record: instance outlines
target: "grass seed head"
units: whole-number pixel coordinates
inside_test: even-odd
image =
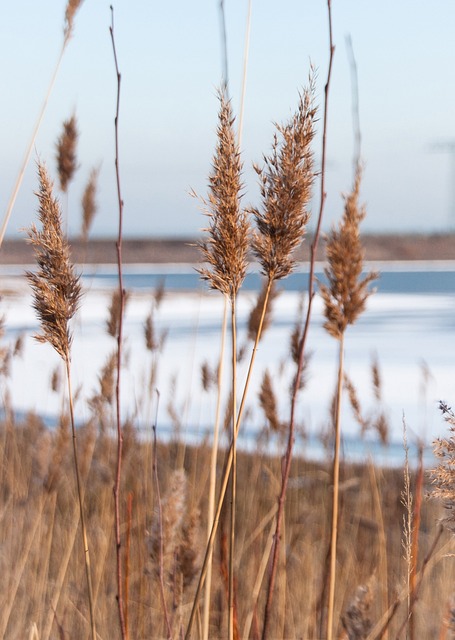
[[[64,360],[68,360],[72,338],[69,323],[77,311],[81,297],[80,277],[75,272],[70,260],[68,244],[62,230],[60,208],[58,202],[53,196],[53,187],[44,165],[39,162],[38,169],[40,188],[37,194],[39,201],[39,210],[38,215],[41,226],[40,230],[34,225],[28,230],[29,242],[34,246],[37,268],[37,272],[27,272],[27,277],[32,289],[34,298],[33,305],[41,324],[41,333],[34,336],[38,341],[49,343]]]
[[[68,189],[68,185],[77,169],[77,164],[76,149],[78,134],[76,117],[73,114],[69,120],[64,121],[62,133],[57,142],[57,165],[61,190],[66,193]]]
[[[361,242],[359,229],[361,221],[365,218],[366,211],[364,207],[359,207],[359,197],[361,177],[361,171],[357,170],[353,190],[345,199],[345,206],[343,216],[338,228],[333,228],[327,239],[326,252],[328,267],[324,270],[329,284],[320,284],[320,290],[325,306],[326,321],[324,327],[333,337],[340,339],[349,324],[353,324],[365,309],[367,299],[371,293],[367,286],[379,276],[376,272],[371,272],[362,278],[362,274],[364,259],[364,250]]]
[[[96,195],[99,172],[99,168],[96,168],[91,171],[82,199],[82,230],[81,234],[84,242],[87,242],[89,233],[91,227],[98,208],[96,200]]]
[[[310,87],[301,94],[297,111],[286,125],[277,125],[271,152],[269,156],[264,156],[264,167],[254,166],[259,177],[262,205],[261,209],[251,208],[257,228],[253,238],[253,250],[261,265],[264,275],[270,280],[285,278],[294,268],[293,253],[302,241],[310,215],[307,209],[314,179],[312,144],[316,111],[313,103],[314,83],[310,77]]]
[[[223,91],[219,95],[220,102],[219,121],[217,131],[217,144],[212,171],[209,177],[209,192],[208,199],[203,201],[209,221],[209,226],[205,230],[208,234],[208,239],[202,241],[199,245],[203,258],[209,266],[199,269],[199,272],[212,288],[220,291],[232,300],[236,295],[244,280],[246,273],[250,228],[247,214],[240,206],[243,185],[241,179],[242,165],[234,128],[234,121],[231,104]]]

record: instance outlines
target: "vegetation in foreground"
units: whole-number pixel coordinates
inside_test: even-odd
[[[453,535],[442,525],[452,525],[454,501],[455,417],[449,406],[440,404],[451,433],[435,445],[440,462],[430,478],[423,469],[421,455],[412,474],[404,426],[404,470],[379,469],[372,463],[356,466],[345,464],[341,450],[341,402],[346,392],[357,419],[362,422],[356,391],[344,372],[344,352],[349,346],[348,329],[364,311],[376,273],[364,274],[360,225],[366,213],[359,201],[361,178],[360,148],[356,156],[352,192],[346,196],[341,222],[326,236],[326,285],[316,285],[314,270],[324,209],[325,145],[329,88],[334,51],[329,0],[330,57],[322,122],[322,170],[314,169],[313,146],[317,117],[313,71],[289,122],[277,126],[271,150],[255,168],[260,186],[260,205],[244,207],[240,145],[226,83],[220,91],[219,124],[207,199],[202,200],[209,222],[200,247],[204,261],[199,273],[225,300],[219,364],[214,373],[202,371],[218,400],[211,443],[189,448],[177,439],[168,444],[140,439],[132,421],[123,424],[120,397],[124,359],[123,319],[128,299],[122,280],[122,230],[123,210],[119,166],[119,112],[120,78],[112,18],[111,34],[118,85],[115,136],[119,225],[116,245],[119,285],[108,311],[107,330],[117,345],[99,375],[99,389],[90,400],[91,420],[76,430],[71,364],[72,342],[71,322],[81,301],[80,281],[72,265],[60,208],[46,167],[39,162],[39,227],[31,225],[28,238],[34,249],[38,269],[28,274],[40,327],[37,340],[49,343],[61,358],[66,380],[66,405],[58,425],[50,431],[33,415],[19,425],[7,401],[8,363],[20,346],[2,348],[0,373],[5,387],[4,419],[0,426],[0,560],[2,568],[0,638],[69,638],[248,638],[365,639],[455,637],[455,614],[453,584]],[[285,452],[279,458],[264,454],[258,441],[256,453],[248,455],[238,450],[237,441],[259,342],[269,323],[276,283],[290,274],[310,216],[309,203],[316,178],[320,183],[320,207],[311,244],[307,305],[291,338],[290,359],[295,367],[287,419],[277,415],[272,378],[265,371],[259,399],[270,431],[280,431]],[[327,334],[338,342],[338,380],[332,404],[333,430],[329,437],[334,454],[320,465],[294,457],[297,397],[305,391],[305,376],[309,359],[307,341],[313,301],[318,289],[324,302]],[[237,363],[244,354],[238,347],[236,303],[252,252],[261,266],[265,282],[248,325],[252,349],[246,382],[238,380]],[[77,121],[74,115],[66,122],[56,147],[61,192],[66,194],[76,168]],[[83,202],[82,236],[86,243],[94,213],[98,168],[91,172]],[[157,359],[163,337],[155,334],[152,311],[144,326],[145,347],[152,353],[151,394],[158,374]],[[68,1],[63,44],[57,68],[68,43],[80,1]],[[224,420],[231,446],[223,450],[218,444],[223,388],[230,392]],[[230,337],[231,368],[224,378],[222,368],[228,333]],[[426,498],[431,486],[450,512],[444,520],[440,503]],[[380,437],[387,440],[387,425],[382,418],[375,426]],[[2,238],[20,182],[20,176],[3,225]],[[154,293],[156,306],[163,292]]]

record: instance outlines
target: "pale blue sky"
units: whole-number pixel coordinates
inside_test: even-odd
[[[344,38],[350,33],[358,66],[360,113],[365,169],[362,194],[369,213],[363,228],[370,231],[442,231],[455,226],[455,196],[451,186],[451,154],[429,151],[434,142],[455,140],[455,36],[455,2],[451,0],[426,1],[420,0],[332,0],[335,53],[329,110],[326,229],[342,210],[341,193],[350,189],[353,148],[350,71]],[[159,2],[151,0],[120,0],[114,3],[116,44],[122,79],[120,126],[120,160],[126,236],[196,235],[206,222],[196,201],[188,195],[192,188],[204,196],[213,149],[218,105],[215,91],[221,79],[221,52],[218,0]],[[78,152],[79,169],[69,191],[70,231],[80,232],[80,199],[91,167],[101,164],[98,215],[93,228],[94,235],[115,235],[117,222],[116,189],[114,171],[114,123],[116,82],[110,36],[110,2],[85,0],[76,18],[74,38],[69,44],[9,227],[9,236],[34,221],[36,209],[35,159],[38,153],[55,177],[55,143],[64,120],[76,111],[80,132]],[[253,0],[250,49],[243,143],[246,189],[244,204],[257,200],[257,189],[250,163],[269,150],[274,122],[288,118],[297,101],[298,90],[306,83],[310,60],[318,68],[317,101],[322,105],[328,58],[327,6],[325,0]],[[2,82],[0,160],[0,204],[3,215],[61,47],[65,0],[17,1],[0,5],[0,52]],[[228,40],[230,85],[234,109],[238,111],[248,0],[225,0]],[[320,137],[315,141],[315,157],[320,158]],[[319,192],[317,183],[313,207],[316,214]]]

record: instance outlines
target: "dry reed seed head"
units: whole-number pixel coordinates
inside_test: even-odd
[[[189,586],[199,572],[202,548],[201,541],[201,532],[200,527],[201,523],[200,510],[195,507],[191,512],[187,514],[182,524],[181,539],[177,554],[177,563],[183,579],[183,587],[185,588]]]
[[[373,388],[375,399],[380,402],[382,398],[382,384],[378,359],[375,355],[371,366],[372,376]]]
[[[68,360],[72,339],[72,335],[69,328],[69,322],[77,311],[81,297],[80,277],[75,272],[70,260],[69,246],[62,231],[61,214],[58,202],[53,196],[52,185],[44,165],[39,162],[38,170],[40,189],[37,194],[39,201],[39,210],[38,215],[41,225],[41,230],[34,225],[28,230],[29,242],[33,245],[38,268],[36,273],[30,272],[26,274],[33,292],[33,306],[40,321],[42,333],[35,336],[38,341],[49,343],[64,360]]]
[[[123,309],[122,306],[122,296],[119,289],[114,289],[112,293],[111,300],[108,311],[107,330],[108,334],[117,339],[120,323],[120,319],[125,310],[129,297],[129,292],[125,291],[123,293]]]
[[[81,234],[84,242],[87,242],[89,233],[91,227],[98,208],[96,200],[96,195],[99,172],[99,167],[91,171],[82,199],[82,230]]]
[[[258,295],[254,306],[251,310],[248,319],[248,339],[253,341],[258,333],[260,322],[263,311],[267,290],[268,282],[264,280]],[[263,321],[261,335],[260,334],[261,340],[264,334],[270,326],[272,322],[273,303],[280,293],[273,281],[269,294],[268,301]]]
[[[373,428],[377,433],[379,437],[382,444],[386,446],[389,442],[390,426],[388,418],[386,414],[382,410],[377,417],[373,420],[372,425]]]
[[[324,327],[333,337],[340,339],[344,333],[347,326],[354,323],[365,308],[367,299],[372,292],[367,286],[379,276],[376,272],[371,272],[361,279],[364,261],[364,253],[359,232],[359,226],[366,213],[365,207],[360,207],[358,202],[360,189],[361,173],[358,169],[355,179],[353,190],[345,199],[345,206],[343,216],[338,228],[333,228],[327,239],[326,254],[328,265],[324,271],[329,284],[320,284],[320,290],[325,306],[325,314],[326,320]]]
[[[159,343],[156,338],[156,334],[154,324],[153,313],[153,309],[146,318],[144,326],[144,333],[146,349],[152,352],[158,349]]]
[[[370,423],[367,419],[363,417],[359,399],[356,389],[352,381],[345,372],[343,382],[344,386],[347,391],[349,400],[355,419],[359,425],[361,429],[361,435],[364,436],[370,425]]]
[[[277,125],[271,152],[269,156],[264,156],[264,167],[254,166],[259,178],[262,205],[260,209],[253,207],[251,211],[256,221],[257,230],[253,236],[253,250],[262,267],[262,271],[269,280],[281,279],[287,276],[294,268],[293,252],[301,244],[310,215],[307,209],[314,179],[312,143],[315,133],[314,129],[316,110],[313,103],[314,83],[310,77],[310,86],[301,94],[297,111],[288,123],[283,126]]]
[[[442,520],[445,525],[451,530],[455,531],[455,415],[453,411],[446,403],[441,401],[439,405],[445,421],[448,422],[450,435],[448,437],[436,439],[433,444],[435,456],[440,460],[439,464],[430,473],[432,483],[435,487],[432,492],[432,496],[441,500],[449,515]]]
[[[77,168],[76,148],[78,135],[76,115],[74,115],[68,120],[64,121],[63,126],[63,130],[61,135],[57,142],[57,165],[61,190],[66,194],[69,182],[71,181]]]
[[[259,403],[266,417],[270,429],[275,432],[278,433],[282,432],[283,428],[283,423],[279,420],[276,395],[273,387],[272,378],[268,369],[266,369],[263,376],[259,393]]]
[[[224,92],[219,92],[220,103],[219,120],[217,131],[217,142],[212,171],[209,177],[209,192],[208,199],[203,201],[209,221],[209,226],[205,231],[209,237],[198,244],[207,266],[198,270],[203,279],[207,281],[211,288],[218,290],[233,300],[241,286],[246,274],[250,227],[247,213],[240,206],[243,185],[241,179],[242,165],[234,128],[234,121],[231,105]]]
[[[64,35],[65,42],[67,42],[73,33],[74,27],[74,19],[76,14],[82,3],[82,0],[68,0],[65,12],[65,16]]]
[[[369,634],[373,624],[370,615],[371,608],[377,587],[377,580],[373,574],[366,584],[359,586],[346,611],[342,617],[342,623],[349,640],[365,640]]]
[[[157,506],[155,509],[151,529],[150,549],[153,559],[159,559],[160,550],[162,546],[164,557],[171,555],[174,556],[174,552],[180,541],[180,537],[181,529],[185,513],[185,506],[187,498],[187,479],[184,469],[180,470],[174,470],[171,475],[169,487],[161,502],[161,514]]]

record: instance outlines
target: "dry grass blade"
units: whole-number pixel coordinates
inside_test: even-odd
[[[209,180],[209,198],[203,201],[209,220],[209,227],[205,230],[209,235],[209,239],[201,242],[200,247],[204,260],[208,263],[208,267],[199,269],[201,276],[208,281],[211,287],[220,291],[232,300],[242,285],[246,273],[249,230],[248,216],[240,207],[242,186],[241,177],[242,165],[233,125],[234,121],[231,105],[224,92],[219,93],[220,102],[219,121],[217,132],[217,146],[213,162],[213,168]]]
[[[258,229],[253,238],[253,249],[267,278],[271,280],[280,279],[288,275],[294,267],[293,252],[301,243],[309,217],[307,209],[314,177],[311,145],[314,135],[314,126],[316,111],[313,102],[314,84],[310,77],[310,87],[301,94],[297,111],[286,125],[277,125],[271,152],[269,156],[264,156],[264,167],[254,166],[260,181],[262,208],[251,208]]]
[[[77,145],[78,133],[76,116],[73,114],[70,119],[63,122],[63,131],[56,144],[57,152],[57,166],[61,190],[66,193],[68,189],[68,185],[77,169],[76,147]]]
[[[34,307],[40,321],[42,333],[35,336],[38,341],[49,343],[64,360],[68,360],[72,337],[68,323],[77,311],[81,296],[80,278],[75,272],[69,258],[69,247],[63,236],[61,222],[61,214],[58,202],[53,196],[52,185],[44,165],[40,163],[38,169],[40,189],[37,195],[39,199],[39,219],[41,223],[41,230],[32,225],[28,233],[30,243],[34,246],[38,268],[37,273],[27,272],[27,276],[34,294]]]
[[[364,258],[364,251],[360,240],[359,227],[366,214],[365,207],[359,207],[359,198],[361,178],[361,172],[358,168],[355,178],[353,190],[345,199],[345,207],[343,217],[338,229],[334,228],[328,236],[326,250],[328,267],[324,270],[329,284],[321,284],[320,289],[325,305],[326,322],[324,326],[331,335],[338,339],[344,332],[347,326],[354,323],[365,308],[367,299],[371,292],[368,288],[369,284],[379,276],[376,272],[371,272],[362,278]]]

